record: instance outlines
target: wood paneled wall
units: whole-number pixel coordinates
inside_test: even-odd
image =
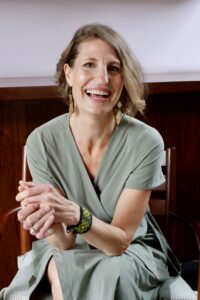
[[[176,146],[177,164],[177,210],[187,212],[200,220],[200,184],[199,186],[200,178],[200,152],[199,148],[200,142],[200,90],[195,92],[180,90],[180,93],[176,90],[171,93],[165,93],[151,94],[148,99],[147,104],[146,121],[159,130],[164,139],[165,145],[167,147],[172,146]]]
[[[14,100],[15,93],[13,99],[0,101],[0,192],[0,209],[12,208],[18,205],[15,200],[15,196],[17,192],[18,181],[21,179],[22,153],[22,147],[25,143],[27,136],[34,128],[56,116],[65,112],[66,112],[67,108],[61,99],[49,99],[41,97],[41,99],[34,98],[36,88],[32,88],[32,99],[22,100],[18,99]],[[6,233],[0,244],[0,255],[1,259],[0,276],[0,289],[8,284],[11,280],[17,269],[17,262],[16,258],[19,253],[19,225],[17,219],[13,217],[11,223],[6,229]]]
[[[177,83],[153,83],[149,85],[150,89],[150,93],[147,102],[147,109],[144,121],[158,129],[164,139],[166,147],[171,146],[175,146],[177,150],[177,209],[190,213],[200,220],[200,203],[199,199],[200,191],[200,153],[199,149],[200,141],[200,82],[181,82]],[[11,208],[17,205],[15,198],[17,191],[18,182],[21,177],[22,152],[22,148],[28,135],[34,128],[56,116],[66,112],[67,108],[64,104],[57,91],[56,87],[21,87],[16,88],[0,88],[0,192],[0,209]],[[1,268],[0,269],[0,288],[7,285],[17,270],[16,260],[19,250],[18,221],[13,218],[0,245]]]

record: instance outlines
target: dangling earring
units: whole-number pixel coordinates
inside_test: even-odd
[[[121,110],[122,104],[119,100],[116,106],[116,112],[115,116],[116,124],[119,125],[121,121],[122,117],[123,116]]]
[[[69,89],[68,93],[69,99],[69,112],[70,116],[73,114],[74,110],[74,105],[72,93],[72,89],[70,86]]]

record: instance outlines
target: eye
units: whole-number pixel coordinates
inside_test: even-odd
[[[118,66],[114,65],[110,65],[109,67],[108,65],[108,71],[115,73],[119,73],[121,70],[122,69]]]
[[[86,64],[85,62],[83,66],[87,68],[92,68],[94,65],[94,63],[90,62],[86,62]]]

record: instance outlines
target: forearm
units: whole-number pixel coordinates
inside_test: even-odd
[[[93,218],[93,223],[91,229],[87,233],[83,235],[84,239],[90,244],[104,252],[105,254],[110,256],[115,255],[121,255],[128,247],[132,240],[139,225],[141,221],[144,216],[148,203],[151,191],[149,190],[140,190],[124,189],[118,201],[113,218],[112,223],[108,224],[94,217]]]
[[[65,250],[74,248],[75,244],[75,239],[74,235],[70,232],[66,232],[65,227],[62,223],[61,226],[61,227],[57,229],[54,233],[45,238],[48,242],[50,244],[56,247],[61,250]]]
[[[108,224],[98,219],[93,216],[93,221],[91,229],[87,232],[83,234],[82,235],[83,239],[96,248],[100,250],[106,254],[106,255],[111,256],[121,255],[128,247],[130,242],[130,240],[127,235],[123,230],[118,227],[111,224]]]

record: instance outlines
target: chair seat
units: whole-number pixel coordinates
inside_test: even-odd
[[[159,294],[158,300],[197,300],[197,295],[186,282],[181,276],[176,276],[178,277],[172,278],[172,277],[167,280],[162,284],[158,294]]]

